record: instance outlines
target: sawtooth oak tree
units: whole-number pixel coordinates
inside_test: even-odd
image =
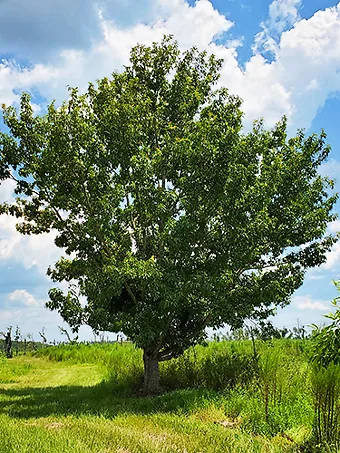
[[[241,99],[217,87],[222,61],[194,48],[181,54],[171,36],[149,47],[138,45],[131,51],[130,66],[89,86],[85,95],[71,88],[68,100],[58,107],[52,102],[45,115],[35,115],[28,94],[22,94],[20,109],[3,107],[4,120],[10,131],[0,136],[0,178],[16,180],[16,202],[2,205],[0,211],[20,218],[17,228],[23,235],[57,231],[56,243],[66,254],[47,272],[54,282],[69,282],[69,291],[64,293],[58,288],[50,289],[47,307],[58,312],[75,331],[84,323],[98,331],[123,331],[144,353],[144,389],[147,394],[159,389],[159,362],[176,357],[203,338],[207,327],[240,326],[246,317],[265,318],[278,306],[287,305],[292,294],[302,283],[306,269],[321,264],[336,238],[325,235],[327,223],[335,218],[331,211],[337,197],[330,194],[333,182],[318,174],[318,167],[330,153],[323,133],[306,137],[302,131],[288,140],[285,118],[271,130],[266,130],[261,121],[255,123],[251,133],[242,131]]]

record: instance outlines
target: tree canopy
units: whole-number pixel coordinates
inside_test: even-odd
[[[22,94],[20,109],[4,108],[4,120],[10,131],[0,135],[0,178],[14,178],[18,197],[13,204],[1,204],[0,211],[20,218],[17,228],[22,234],[37,234],[54,230],[58,233],[55,242],[67,255],[47,270],[53,282],[69,282],[69,291],[64,293],[58,288],[50,289],[48,307],[59,312],[75,331],[84,323],[96,330],[122,331],[144,350],[146,392],[158,387],[158,362],[180,355],[185,349],[201,340],[207,327],[240,326],[246,317],[265,318],[279,306],[288,304],[292,293],[302,284],[305,271],[324,262],[326,253],[337,238],[325,235],[327,223],[335,218],[331,212],[337,196],[331,194],[332,181],[318,174],[318,167],[328,156],[330,149],[325,143],[325,134],[307,136],[300,130],[295,137],[288,138],[285,117],[270,131],[258,120],[250,132],[243,131],[240,99],[217,87],[222,61],[194,48],[181,54],[171,36],[149,47],[138,45],[131,51],[130,65],[88,87],[86,93],[80,94],[76,88],[70,90],[68,100],[58,107],[53,102],[44,115],[34,115],[28,94]],[[81,303],[80,296],[85,296],[86,304]]]

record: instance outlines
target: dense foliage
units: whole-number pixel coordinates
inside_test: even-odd
[[[22,95],[19,113],[12,107],[4,109],[4,119],[10,133],[0,135],[0,179],[12,178],[17,182],[16,193],[20,196],[12,205],[2,204],[0,212],[14,215],[21,219],[17,229],[25,235],[57,230],[56,245],[62,248],[68,257],[60,259],[48,272],[54,282],[69,282],[69,291],[66,295],[58,288],[51,289],[48,307],[59,312],[75,331],[84,322],[96,330],[122,331],[144,351],[146,391],[155,391],[159,385],[158,362],[179,356],[183,351],[203,338],[206,327],[219,327],[225,323],[240,326],[246,317],[265,318],[279,305],[287,304],[293,292],[302,284],[305,270],[324,262],[326,252],[337,239],[324,236],[336,198],[328,194],[333,181],[318,175],[318,167],[329,156],[324,134],[306,137],[302,131],[288,140],[285,119],[268,132],[259,121],[248,134],[242,130],[241,100],[216,86],[222,62],[194,48],[182,54],[170,37],[151,47],[139,45],[132,50],[130,65],[121,72],[90,86],[84,95],[72,88],[68,101],[59,107],[51,104],[46,115],[35,116],[28,95]],[[81,303],[81,295],[86,297],[85,308]]]

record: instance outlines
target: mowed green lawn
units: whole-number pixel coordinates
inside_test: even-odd
[[[231,452],[289,452],[298,451],[297,446],[288,436],[280,434],[269,438],[244,431],[238,419],[232,419],[225,413],[223,399],[228,397],[216,393],[202,390],[183,390],[169,393],[153,398],[143,398],[114,394],[112,384],[105,379],[105,370],[99,366],[91,364],[70,364],[66,362],[53,362],[45,359],[22,356],[11,360],[0,362],[0,453],[110,453],[137,453],[163,452],[190,453],[209,452],[214,453]],[[302,438],[307,434],[302,432]]]

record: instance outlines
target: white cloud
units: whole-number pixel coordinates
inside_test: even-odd
[[[271,28],[276,28],[278,32],[282,32],[286,27],[294,24],[299,18],[299,8],[301,5],[301,0],[274,0],[269,7],[269,20]]]
[[[292,297],[292,304],[296,306],[299,310],[307,310],[326,311],[330,308],[326,305],[330,303],[328,301],[318,300],[313,300],[311,296],[307,295],[305,296],[296,296]]]
[[[333,44],[340,42],[340,5],[318,12],[308,20],[302,20],[296,24],[292,30],[283,33],[280,43],[280,52],[278,58],[278,63],[281,67],[286,86],[291,92],[296,104],[304,105],[297,110],[294,120],[303,125],[309,125],[315,116],[318,110],[333,93],[340,90],[340,51],[339,46]],[[311,86],[315,88],[311,95]]]
[[[209,0],[198,0],[194,7],[190,7],[184,0],[159,0],[159,9],[158,14],[163,15],[153,26],[154,29],[159,29],[162,34],[166,33],[170,33],[180,37],[182,47],[188,47],[195,45],[200,48],[204,48],[215,38],[228,31],[234,24],[215,9]]]
[[[46,233],[39,235],[34,235],[22,237],[16,251],[21,258],[20,261],[28,268],[36,265],[41,273],[45,273],[49,265],[53,264],[62,254],[61,250],[56,247],[54,243],[54,239],[57,234],[53,232],[48,234]]]
[[[308,127],[329,96],[340,89],[340,48],[333,43],[340,42],[340,4],[322,11],[318,11],[308,20],[304,19],[296,21],[290,30],[283,32],[276,44],[274,62],[274,71],[281,84],[290,95],[291,110],[290,121],[297,127]],[[268,34],[268,43],[271,44],[271,36]],[[294,12],[290,17],[296,17]]]
[[[298,10],[301,5],[301,0],[274,0],[269,6],[269,16],[267,21],[261,23],[262,31],[257,34],[254,39],[254,44],[253,48],[255,52],[261,52],[261,50],[275,54],[279,52],[278,38],[282,32],[293,25],[299,18],[299,14]]]
[[[319,109],[330,95],[340,89],[340,47],[333,44],[340,41],[340,5],[318,12],[308,20],[299,20],[298,12],[299,0],[276,0],[270,5],[269,32],[264,38],[264,44],[270,46],[272,38],[275,42],[275,58],[270,62],[265,59],[259,49],[255,50],[255,55],[247,61],[243,70],[237,61],[237,52],[239,41],[226,40],[227,46],[217,45],[213,42],[215,37],[223,35],[232,27],[233,23],[217,11],[208,0],[198,0],[194,6],[190,6],[183,0],[156,0],[153,9],[153,18],[146,23],[138,23],[129,27],[120,27],[102,15],[100,20],[102,35],[94,40],[91,49],[66,49],[60,53],[59,59],[50,64],[37,64],[28,69],[20,67],[15,63],[3,62],[0,66],[0,99],[8,103],[17,101],[16,89],[28,89],[37,88],[41,94],[49,100],[56,98],[59,102],[67,96],[66,85],[78,86],[82,89],[86,88],[88,82],[108,75],[128,62],[130,48],[138,42],[149,44],[156,40],[160,40],[163,34],[174,34],[182,49],[196,45],[200,48],[216,53],[218,57],[224,58],[225,64],[222,72],[221,83],[244,99],[244,108],[248,125],[255,119],[263,116],[270,127],[285,113],[294,127],[308,127]],[[277,33],[277,23],[285,22],[285,28],[292,27],[273,39],[272,29]]]
[[[35,307],[39,305],[38,301],[36,300],[34,296],[25,290],[21,289],[17,289],[8,295],[8,297],[9,301],[14,302],[18,302],[22,304],[27,307]]]
[[[16,225],[20,220],[8,215],[0,215],[0,261],[9,260],[13,260],[22,263],[26,268],[30,268],[36,266],[41,273],[45,275],[48,266],[54,263],[61,255],[61,250],[55,246],[54,241],[56,234],[55,232],[47,234],[25,236],[19,233],[16,229]],[[10,203],[14,201],[14,196],[13,191],[16,185],[15,181],[11,180],[6,180],[0,184],[0,203],[6,202]]]
[[[0,182],[0,203],[4,203],[5,202],[10,203],[15,200],[14,199],[14,193],[13,193],[16,186],[16,182],[12,180],[7,180]]]
[[[328,161],[321,165],[319,171],[321,175],[331,177],[329,178],[335,179],[339,178],[340,172],[340,162],[334,159],[329,159]]]
[[[62,326],[70,330],[67,324],[63,322],[59,314],[46,309],[42,303],[38,305],[31,305],[25,306],[21,309],[10,309],[9,307],[5,310],[0,311],[0,332],[5,331],[10,323],[13,326],[19,326],[23,338],[27,337],[28,334],[33,334],[34,340],[39,341],[41,339],[38,333],[41,332],[43,327],[45,328],[45,333],[49,342],[56,338],[61,339],[61,338],[58,326]],[[91,339],[91,334],[81,336],[82,340],[87,340]]]
[[[48,266],[54,263],[61,255],[62,251],[55,246],[54,241],[56,233],[46,233],[38,235],[31,235],[27,236],[21,234],[17,231],[15,226],[18,221],[17,219],[7,215],[0,215],[0,260],[13,260],[22,263],[27,269],[36,265],[40,273],[45,274]]]
[[[325,263],[321,265],[321,269],[328,270],[333,270],[337,269],[340,263],[340,242],[338,242],[332,247],[331,251],[327,252],[326,255],[326,261]]]
[[[148,25],[140,23],[128,28],[117,26],[112,20],[108,20],[103,14],[99,14],[101,33],[101,38],[94,39],[91,48],[86,50],[66,48],[60,52],[59,58],[50,64],[34,64],[31,69],[20,67],[17,63],[5,61],[0,65],[0,101],[8,104],[19,101],[15,90],[37,88],[41,94],[49,100],[56,99],[61,102],[67,94],[66,86],[77,86],[85,90],[89,81],[94,81],[102,77],[110,75],[114,70],[121,68],[128,63],[130,50],[138,41],[149,45],[154,41],[159,41],[164,34],[174,34],[179,40],[183,49],[196,45],[201,48],[207,48],[213,39],[229,30],[233,24],[216,10],[208,0],[198,0],[194,7],[190,7],[185,0],[157,0],[153,6],[154,16]]]
[[[0,218],[0,260],[6,260],[11,258],[15,256],[15,250],[17,246],[20,242],[21,238],[19,234],[15,228],[16,223],[16,219],[7,215],[1,215]]]
[[[328,231],[331,233],[336,233],[340,232],[340,219],[338,219],[332,222],[328,225]]]
[[[61,251],[55,246],[54,241],[56,233],[26,236],[19,233],[16,229],[16,225],[20,220],[8,215],[0,215],[0,261],[5,260],[12,260],[23,263],[26,268],[30,268],[36,265],[41,273],[45,274],[49,265],[54,263],[61,256]],[[15,181],[11,180],[7,180],[0,183],[0,203],[6,202],[10,203],[14,201],[14,195],[13,191],[16,185]]]

